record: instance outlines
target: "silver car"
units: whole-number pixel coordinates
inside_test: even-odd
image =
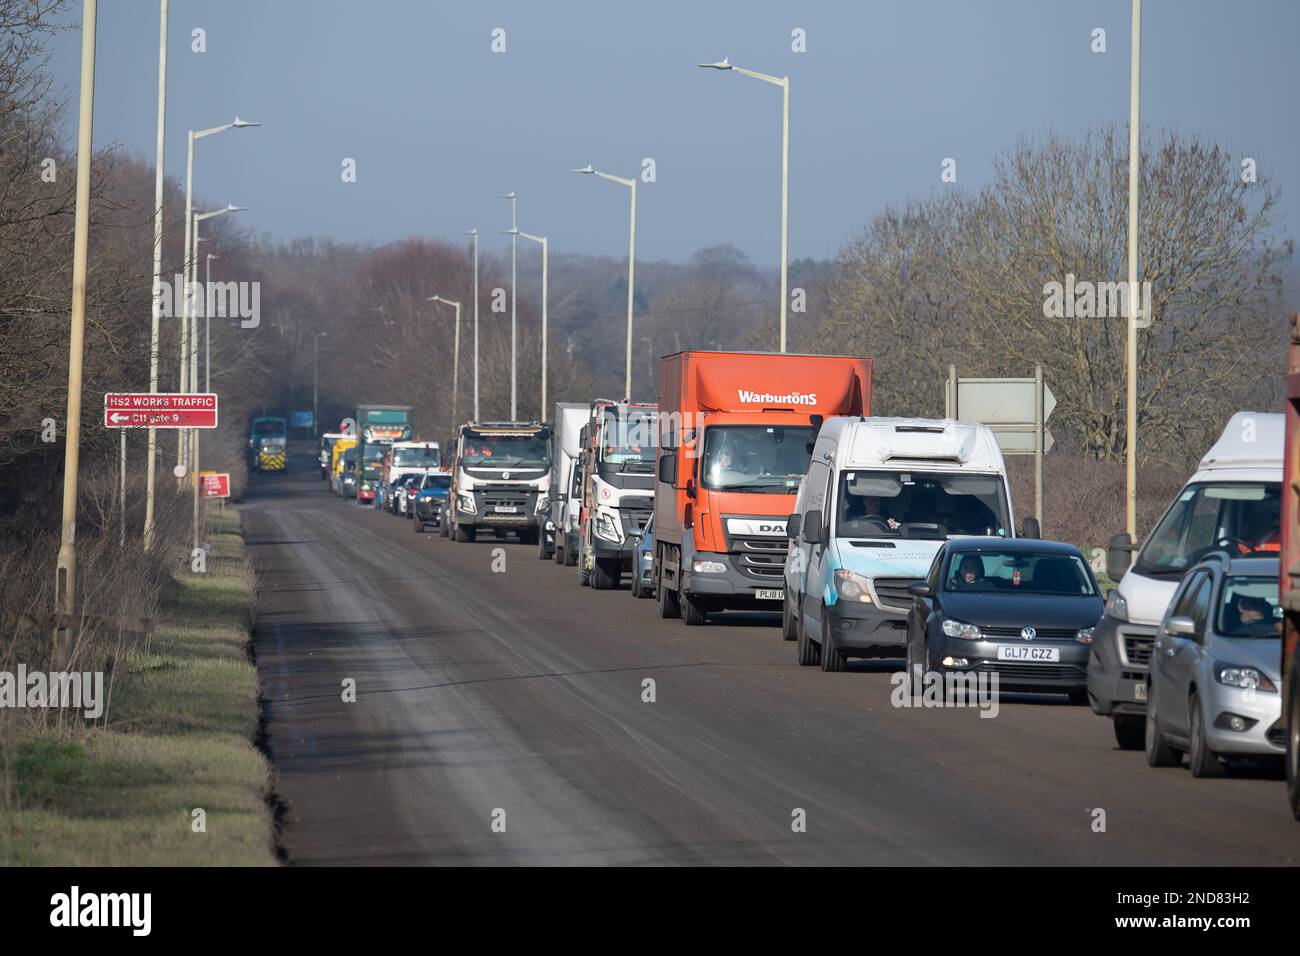
[[[1217,551],[1189,570],[1175,593],[1156,634],[1151,657],[1146,718],[1146,754],[1151,767],[1180,766],[1184,752],[1188,755],[1192,774],[1197,777],[1222,776],[1226,757],[1282,757],[1286,737],[1280,698],[1281,610],[1278,593],[1279,560],[1271,557],[1233,557]]]
[[[631,590],[634,598],[649,598],[654,596],[653,571],[653,512],[647,520],[641,533],[633,542],[632,575]]]

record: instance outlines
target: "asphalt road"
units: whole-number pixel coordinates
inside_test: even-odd
[[[268,746],[284,806],[282,848],[293,864],[1127,864],[1294,865],[1300,858],[1300,827],[1289,817],[1277,773],[1245,769],[1222,780],[1194,780],[1186,769],[1150,770],[1141,754],[1116,750],[1109,722],[1061,699],[1003,695],[996,718],[980,718],[975,710],[900,709],[890,705],[892,664],[856,662],[842,675],[797,666],[773,616],[745,615],[697,629],[659,618],[655,602],[578,587],[576,570],[537,560],[536,548],[486,539],[459,545],[432,532],[416,535],[409,522],[330,496],[306,445],[297,445],[288,476],[255,476],[243,512],[247,542],[266,583],[254,641],[266,701]],[[356,702],[342,701],[346,679],[355,680]],[[655,702],[642,701],[645,679],[654,679]],[[493,571],[494,553],[504,553],[505,572]],[[807,830],[794,832],[799,809]]]

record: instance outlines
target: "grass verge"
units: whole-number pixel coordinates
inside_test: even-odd
[[[246,653],[254,588],[235,512],[213,517],[206,574],[177,571],[164,593],[153,640],[126,649],[117,660],[105,722],[91,726],[69,720],[70,729],[31,728],[20,734],[0,759],[13,785],[8,807],[0,807],[0,865],[274,865],[272,822],[267,803],[268,765],[254,744],[258,719],[258,676]],[[196,832],[194,810],[205,812],[205,832]]]

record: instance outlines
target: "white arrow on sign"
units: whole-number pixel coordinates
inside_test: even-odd
[[[117,413],[117,412],[110,413],[110,421],[115,424],[124,421],[130,421],[131,416]]]
[[[1051,433],[1050,430],[1044,427],[1044,453],[1049,452],[1052,448],[1054,444],[1054,438]]]
[[[1056,399],[1045,380],[1043,386],[1044,398],[1043,419],[1045,423],[1050,416],[1056,405]],[[1045,443],[1046,449],[1050,449],[1052,441],[1049,436]]]

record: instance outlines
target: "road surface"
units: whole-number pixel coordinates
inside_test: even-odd
[[[656,602],[578,587],[576,570],[538,560],[535,548],[487,539],[461,544],[329,494],[306,444],[297,444],[288,475],[254,475],[243,513],[246,538],[265,587],[253,643],[265,695],[266,746],[276,768],[284,855],[291,864],[1116,864],[1294,865],[1300,858],[1300,827],[1291,820],[1276,773],[1244,770],[1222,780],[1193,780],[1186,769],[1150,770],[1141,754],[1116,750],[1109,722],[1061,699],[1004,695],[996,718],[980,718],[975,710],[899,709],[890,705],[892,664],[856,662],[842,675],[798,666],[773,617],[746,614],[698,629],[658,618]],[[348,680],[355,682],[355,703],[342,700]],[[646,680],[653,680],[654,702],[643,701]]]

